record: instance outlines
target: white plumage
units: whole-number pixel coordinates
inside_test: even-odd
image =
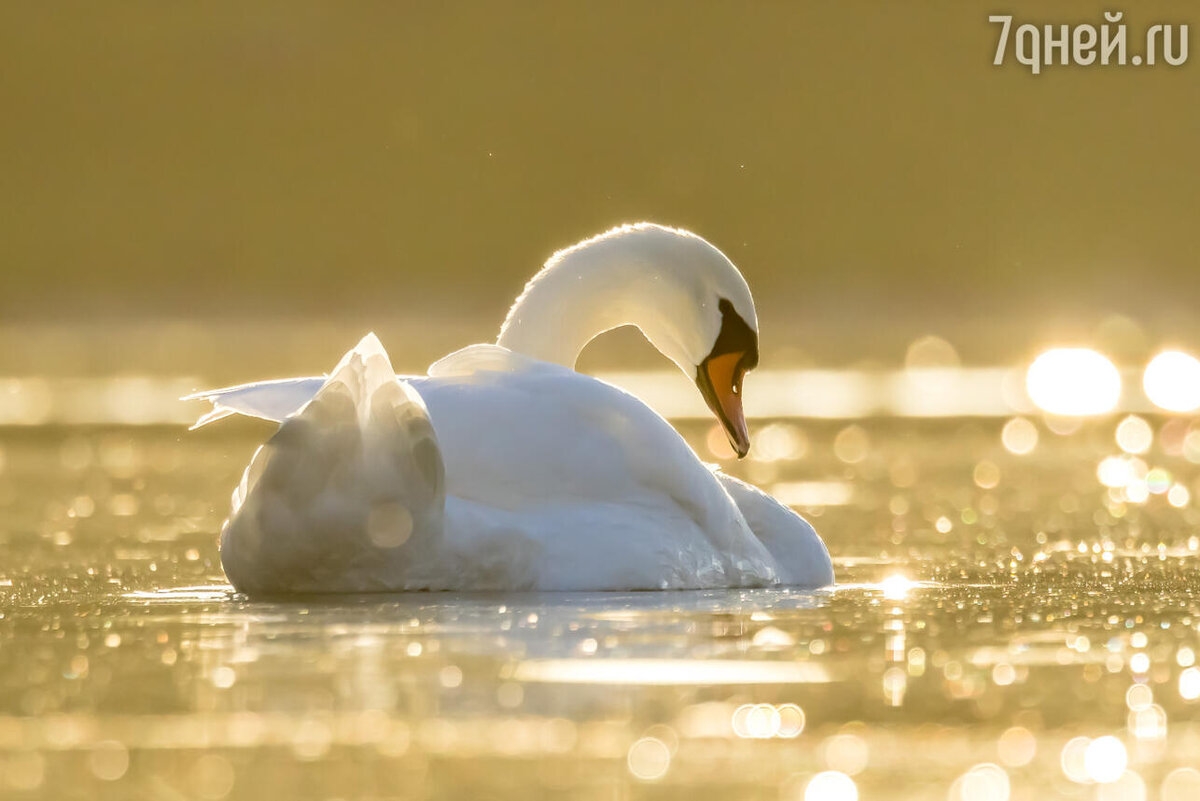
[[[222,533],[222,562],[234,587],[251,594],[415,590],[629,590],[829,584],[833,578],[828,552],[809,523],[762,492],[705,466],[671,426],[635,396],[570,368],[587,340],[617,324],[634,323],[682,368],[696,370],[719,337],[718,300],[739,304],[756,329],[753,305],[741,276],[722,254],[698,236],[656,226],[626,226],[556,255],[513,306],[498,345],[473,345],[435,362],[424,377],[396,377],[379,340],[369,334],[328,376],[264,382],[198,394],[215,407],[198,425],[235,412],[282,422],[280,430],[254,457],[234,498],[233,512]],[[521,353],[502,345],[520,342]]]

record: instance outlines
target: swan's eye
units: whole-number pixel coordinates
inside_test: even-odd
[[[745,366],[745,360],[743,360],[736,369],[733,377],[732,388],[733,395],[741,395],[743,381],[748,370]]]
[[[756,332],[741,318],[728,300],[722,298],[718,305],[722,315],[721,326],[716,340],[709,354],[709,358],[732,353],[741,354],[734,377],[735,383],[739,385],[745,373],[756,366],[758,361],[758,344]]]

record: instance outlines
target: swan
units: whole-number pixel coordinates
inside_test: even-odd
[[[222,565],[235,590],[250,594],[426,590],[652,590],[771,586],[820,587],[834,582],[829,552],[811,524],[769,495],[702,462],[673,427],[636,397],[572,368],[585,345],[602,332],[632,324],[694,381],[740,458],[751,446],[742,406],[742,379],[758,362],[758,325],[754,302],[744,277],[721,251],[694,233],[641,222],[618,227],[553,254],[513,303],[495,344],[470,345],[433,363],[425,376],[397,376],[380,341],[370,333],[326,376],[266,381],[189,395],[213,403],[195,428],[235,413],[277,421],[281,428],[255,453],[235,491],[220,543]]]

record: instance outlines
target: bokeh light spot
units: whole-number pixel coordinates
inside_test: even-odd
[[[1145,782],[1137,773],[1130,771],[1125,771],[1114,782],[1100,785],[1097,789],[1096,796],[1096,801],[1146,801],[1147,796]]]
[[[1113,736],[1103,736],[1089,742],[1084,753],[1084,769],[1088,778],[1099,783],[1109,783],[1117,781],[1124,772],[1128,762],[1127,750],[1121,740]]]
[[[1096,351],[1083,348],[1060,348],[1050,350],[1037,357],[1026,374],[1026,387],[1031,400],[1042,410],[1055,415],[1078,416],[1101,414],[1112,410],[1118,402],[1121,391],[1120,374],[1110,360]]]
[[[1200,698],[1200,668],[1190,667],[1181,672],[1178,682],[1178,686],[1180,697],[1187,701],[1195,701]]]
[[[1037,447],[1039,436],[1036,425],[1028,419],[1021,417],[1014,417],[1006,422],[1002,430],[1001,436],[1004,447],[1010,452],[1017,455],[1025,455],[1032,452]]]
[[[123,777],[128,769],[130,760],[128,750],[124,744],[115,740],[107,740],[96,743],[92,748],[88,756],[88,766],[95,777],[104,781],[115,781]]]
[[[960,363],[960,357],[953,345],[943,338],[933,335],[927,335],[913,341],[907,348],[905,360],[905,367],[909,369],[950,368],[958,367]]]
[[[1200,408],[1200,361],[1188,354],[1177,351],[1165,351],[1154,357],[1148,365],[1143,376],[1143,387],[1148,398],[1157,406],[1168,411],[1183,412],[1190,412]]]
[[[1193,801],[1200,797],[1200,770],[1189,767],[1183,767],[1175,769],[1165,777],[1162,783],[1160,795],[1161,801]]]
[[[806,787],[804,795],[804,801],[858,801],[858,789],[853,779],[846,774],[836,771],[825,771],[815,775]]]
[[[660,740],[652,737],[643,737],[632,744],[628,750],[627,759],[628,769],[634,777],[644,781],[652,781],[662,778],[667,772],[670,766],[671,756],[669,747]]]
[[[867,767],[869,760],[869,746],[861,736],[846,733],[834,735],[828,738],[822,745],[821,749],[826,766],[832,770],[853,776],[861,772]]]
[[[1153,692],[1149,686],[1142,684],[1132,684],[1126,692],[1126,705],[1131,710],[1137,710],[1149,707],[1153,702]]]
[[[1029,764],[1036,755],[1037,747],[1037,740],[1035,735],[1025,727],[1015,726],[1004,731],[998,740],[997,749],[1000,761],[1011,767],[1019,767]]]
[[[863,461],[869,453],[870,443],[868,434],[861,426],[851,425],[844,428],[836,435],[833,446],[834,452],[838,459],[849,464],[853,464]]]
[[[1153,442],[1153,430],[1147,420],[1135,415],[1129,415],[1120,421],[1115,432],[1115,438],[1118,445],[1124,452],[1132,454],[1142,454],[1149,450]]]
[[[993,462],[989,460],[984,460],[977,463],[973,472],[973,478],[976,485],[983,489],[993,489],[999,484],[1001,475],[999,467]]]
[[[1008,801],[1011,790],[1010,780],[1006,771],[999,766],[991,763],[985,763],[974,766],[953,783],[949,796],[950,801]]]
[[[1080,783],[1086,783],[1091,781],[1085,765],[1085,755],[1092,740],[1086,737],[1076,737],[1069,740],[1064,746],[1060,755],[1060,762],[1064,775],[1073,782]]]

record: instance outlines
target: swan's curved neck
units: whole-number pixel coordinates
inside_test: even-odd
[[[528,284],[509,311],[497,341],[498,345],[537,359],[573,368],[582,349],[599,334],[623,325],[641,325],[647,316],[655,287],[649,286],[659,279],[647,275],[644,267],[619,237],[608,241],[591,241],[556,254]]]

